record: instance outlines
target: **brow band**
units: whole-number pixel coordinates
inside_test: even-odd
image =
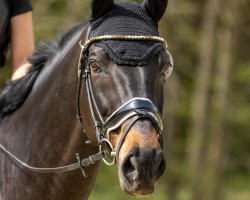
[[[102,35],[104,36],[99,36],[93,37],[85,41],[84,45],[81,44],[81,40],[80,43],[80,45],[82,49],[86,50],[89,46],[91,44],[98,41],[107,40],[145,40],[161,42],[165,47],[166,49],[168,46],[166,40],[164,38],[156,36],[141,36],[123,35]]]

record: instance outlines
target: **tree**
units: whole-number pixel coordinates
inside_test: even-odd
[[[227,135],[228,129],[227,131],[228,112],[227,108],[229,104],[229,97],[230,73],[233,61],[233,48],[235,40],[235,31],[238,17],[237,16],[239,1],[229,0],[227,2],[223,1],[220,6],[224,11],[219,13],[221,21],[221,25],[217,30],[218,34],[217,43],[217,53],[216,66],[214,70],[213,77],[213,90],[210,107],[210,115],[209,119],[210,124],[208,133],[208,146],[206,152],[206,163],[204,173],[205,180],[204,184],[203,199],[208,200],[214,199],[215,200],[219,200],[223,199],[223,192],[222,192],[224,180],[223,174],[222,172],[225,155],[225,146]]]
[[[190,174],[191,191],[191,195],[193,200],[200,199],[202,191],[201,184],[203,182],[202,177],[203,169],[203,156],[205,141],[205,137],[207,134],[206,129],[207,131],[207,113],[209,94],[209,89],[210,81],[212,73],[212,68],[214,59],[215,39],[215,35],[217,15],[218,8],[219,4],[219,0],[207,0],[204,8],[204,12],[202,17],[201,28],[201,43],[199,59],[195,83],[193,96],[192,101],[192,114],[191,131],[189,137],[189,143],[187,148],[188,154],[188,169]]]

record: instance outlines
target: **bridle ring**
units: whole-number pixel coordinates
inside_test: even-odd
[[[115,156],[116,154],[113,146],[110,141],[106,138],[104,138],[99,141],[104,144],[105,142],[111,150],[111,151],[110,155],[108,152],[107,154],[107,150],[103,151],[105,154],[107,156],[111,159],[113,160],[110,162],[105,159],[105,157],[103,158],[102,159],[104,163],[110,166],[114,164],[115,162]],[[102,145],[99,145],[99,151],[102,152]]]

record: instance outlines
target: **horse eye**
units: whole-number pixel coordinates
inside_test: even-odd
[[[164,81],[169,78],[173,70],[173,65],[170,63],[166,64],[163,68],[162,73],[164,77]]]
[[[90,67],[92,72],[97,73],[101,72],[102,71],[99,64],[95,61],[91,61],[93,62],[90,62]]]

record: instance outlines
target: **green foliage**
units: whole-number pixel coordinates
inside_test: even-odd
[[[6,80],[9,79],[10,79],[11,75],[12,71],[11,73],[11,69],[10,65],[11,66],[9,62],[9,60],[8,60],[7,64],[8,65],[2,68],[0,68],[0,88],[4,86]]]

